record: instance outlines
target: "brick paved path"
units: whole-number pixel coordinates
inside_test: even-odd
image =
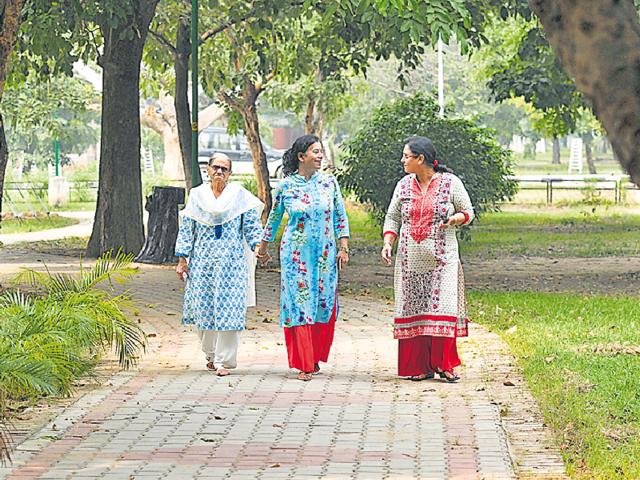
[[[253,309],[240,349],[239,366],[230,377],[220,378],[205,370],[195,333],[180,325],[181,292],[172,269],[146,266],[131,286],[140,302],[140,317],[149,336],[149,350],[139,370],[117,373],[103,387],[79,398],[19,445],[11,468],[0,469],[0,478],[81,479],[325,479],[470,479],[565,478],[562,462],[539,418],[538,410],[513,365],[504,345],[496,337],[477,325],[472,326],[470,338],[459,343],[464,365],[459,371],[463,379],[459,384],[448,384],[437,380],[414,382],[395,378],[396,347],[389,322],[391,307],[370,297],[341,297],[341,317],[330,361],[311,382],[299,382],[287,367],[282,333],[277,324],[277,273],[259,272],[259,309]],[[505,376],[516,386],[504,387]]]

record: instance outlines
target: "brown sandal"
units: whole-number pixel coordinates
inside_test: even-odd
[[[217,370],[215,366],[213,361],[208,361],[206,364],[206,366],[207,370],[211,371],[215,371]]]
[[[297,379],[303,381],[309,381],[312,379],[312,375],[310,373],[300,372],[299,372],[297,376]]]

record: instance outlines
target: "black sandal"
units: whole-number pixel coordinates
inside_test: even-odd
[[[421,381],[425,380],[432,379],[436,376],[435,375],[432,371],[428,373],[422,373],[424,374],[409,377],[409,380],[414,381]]]
[[[445,380],[449,383],[454,383],[459,381],[460,379],[461,378],[452,371],[445,370],[441,370],[437,372],[440,378]]]

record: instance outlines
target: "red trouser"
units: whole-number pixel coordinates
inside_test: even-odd
[[[457,351],[456,338],[428,336],[419,336],[412,338],[399,340],[398,357],[398,376],[414,376],[435,371],[436,369],[447,370],[451,370],[461,364]]]
[[[289,367],[306,373],[310,373],[314,371],[314,364],[321,362],[327,362],[334,335],[336,318],[335,309],[328,323],[324,324],[318,323],[312,325],[308,325],[284,328],[285,341],[288,354]]]

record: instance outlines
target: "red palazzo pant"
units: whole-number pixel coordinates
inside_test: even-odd
[[[450,371],[461,364],[457,351],[456,338],[429,336],[419,336],[407,339],[399,339],[398,358],[398,376],[415,376],[427,373],[433,372],[437,369],[446,370]]]
[[[311,325],[307,325],[284,328],[284,334],[288,357],[289,367],[307,373],[312,373],[314,370],[314,364],[321,362],[327,362],[334,336],[337,307],[337,301],[328,323],[318,323]]]

